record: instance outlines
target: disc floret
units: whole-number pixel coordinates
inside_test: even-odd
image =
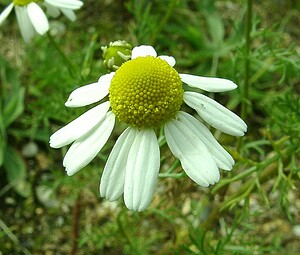
[[[151,128],[159,126],[163,124],[174,117],[179,110],[183,100],[183,92],[182,83],[178,73],[174,68],[169,65],[166,61],[156,57],[147,56],[145,57],[139,57],[133,60],[125,62],[116,72],[114,77],[111,82],[110,89],[110,101],[112,110],[120,121],[139,128]]]
[[[12,2],[16,5],[23,6],[25,6],[31,3],[32,2],[39,2],[42,0],[15,0]]]

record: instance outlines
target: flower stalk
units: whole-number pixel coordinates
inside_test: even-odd
[[[75,75],[76,71],[74,66],[69,60],[65,54],[61,49],[57,43],[56,43],[54,38],[53,37],[50,32],[47,32],[47,36],[50,42],[54,47],[57,51],[61,57],[63,61],[66,65],[71,76],[74,77],[75,77]]]
[[[247,110],[249,102],[249,88],[251,84],[250,83],[250,55],[251,37],[252,17],[252,0],[247,0],[247,9],[245,27],[245,53],[244,57],[245,61],[244,63],[245,77],[244,87],[243,88],[242,95],[241,116],[245,121],[247,118]]]

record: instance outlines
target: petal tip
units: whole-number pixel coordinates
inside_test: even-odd
[[[58,148],[53,141],[50,140],[49,142],[49,146],[52,148]]]
[[[231,81],[230,80],[231,84],[230,83],[231,87],[232,91],[233,90],[237,88],[238,86],[238,85]],[[229,87],[230,87],[230,86],[229,85]]]
[[[69,171],[66,170],[66,174],[69,176],[73,176],[74,174]]]
[[[65,168],[66,173],[68,176],[72,176],[80,170],[81,169],[78,169],[66,166],[66,170]]]
[[[68,107],[76,107],[73,102],[73,99],[69,97],[67,101],[65,102],[65,106]]]
[[[152,46],[146,45],[139,45],[141,46],[137,46],[133,48],[132,53],[132,59],[134,59],[138,57],[152,56],[155,57],[157,56],[157,54],[155,50]]]

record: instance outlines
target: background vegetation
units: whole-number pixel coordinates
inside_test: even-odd
[[[0,250],[0,254],[227,254],[300,254],[300,199],[299,182],[300,118],[299,77],[300,69],[299,46],[300,3],[295,0],[236,1],[186,0],[156,0],[98,1],[86,0],[83,8],[77,12],[78,18],[73,24],[62,16],[51,20],[51,35],[36,38],[30,45],[24,45],[13,13],[0,29]],[[235,158],[236,164],[232,172],[222,172],[222,179],[217,185],[207,188],[199,187],[184,175],[180,166],[165,145],[161,149],[161,174],[151,206],[142,213],[127,211],[122,199],[112,203],[99,197],[99,181],[105,161],[122,127],[117,127],[108,143],[94,161],[73,177],[67,177],[62,166],[62,158],[67,148],[57,151],[48,146],[49,135],[87,109],[68,109],[63,105],[70,92],[76,87],[96,81],[106,71],[102,63],[101,46],[118,39],[126,40],[134,45],[147,44],[153,45],[160,54],[172,55],[177,59],[177,71],[206,76],[215,76],[231,79],[239,85],[238,89],[229,93],[209,94],[215,99],[243,117],[249,128],[245,137],[238,139],[213,131],[217,138]],[[1,11],[9,1],[0,1]]]

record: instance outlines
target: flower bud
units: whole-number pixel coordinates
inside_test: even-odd
[[[131,57],[132,45],[127,42],[122,40],[119,40],[114,42],[110,42],[109,46],[102,46],[101,48],[103,52],[103,55],[102,55],[104,59],[103,63],[109,71],[116,71],[124,62],[128,61]]]

